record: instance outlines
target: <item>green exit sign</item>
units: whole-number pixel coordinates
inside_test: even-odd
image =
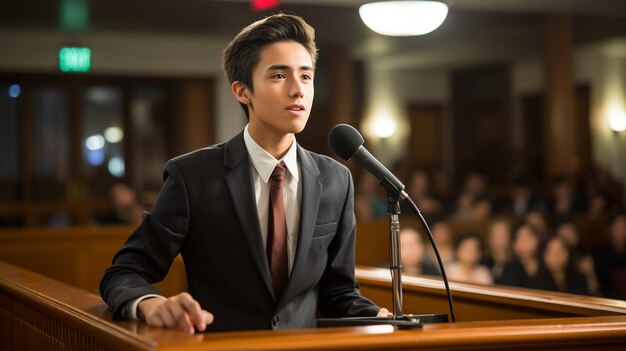
[[[91,66],[91,49],[84,47],[64,47],[59,50],[59,67],[62,72],[88,72]]]

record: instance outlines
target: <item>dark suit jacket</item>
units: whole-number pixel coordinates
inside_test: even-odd
[[[117,319],[122,319],[122,309],[127,302],[143,295],[158,292],[150,285],[163,279],[176,255],[180,252],[185,264],[189,292],[205,309],[214,314],[215,320],[208,330],[278,329],[315,327],[316,310],[324,317],[375,316],[379,308],[360,295],[354,275],[355,222],[353,210],[353,186],[351,176],[347,168],[328,157],[312,153],[298,146],[298,160],[301,170],[302,194],[300,221],[296,253],[291,275],[283,293],[278,299],[274,296],[254,198],[252,168],[241,132],[230,141],[193,152],[170,160],[165,166],[163,187],[151,213],[145,215],[140,225],[113,259],[113,264],[105,273],[100,286],[101,295]]]

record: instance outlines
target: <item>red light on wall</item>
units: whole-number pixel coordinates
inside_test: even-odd
[[[261,11],[270,9],[279,6],[280,2],[279,0],[252,0],[251,3],[252,10],[257,11]]]

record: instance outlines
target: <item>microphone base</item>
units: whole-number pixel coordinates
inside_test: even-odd
[[[421,314],[413,315],[411,314],[398,317],[357,317],[335,318],[321,318],[317,319],[317,326],[321,328],[330,327],[360,326],[375,325],[391,325],[399,329],[422,329],[425,323],[448,323],[448,314]]]

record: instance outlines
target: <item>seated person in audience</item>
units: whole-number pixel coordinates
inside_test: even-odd
[[[483,221],[489,219],[492,213],[492,203],[489,199],[485,198],[478,198],[470,207],[469,213],[468,220],[477,221]]]
[[[411,198],[416,204],[422,213],[426,216],[440,214],[443,209],[441,202],[431,196],[429,192],[430,186],[430,179],[428,173],[422,170],[416,170],[411,174],[407,188],[407,192]]]
[[[599,295],[600,291],[599,284],[596,276],[593,257],[584,251],[580,236],[580,233],[574,222],[568,221],[559,225],[556,230],[556,236],[558,237],[566,243],[569,249],[574,263],[578,271],[584,275],[587,282],[587,290],[589,295]]]
[[[358,220],[369,220],[377,218],[382,218],[387,215],[387,202],[385,198],[380,195],[380,188],[375,177],[368,172],[361,172],[357,183],[355,197],[355,215]]]
[[[547,290],[586,295],[588,292],[587,283],[584,275],[580,273],[573,262],[569,247],[560,237],[556,236],[548,241],[544,248],[538,273],[530,280],[530,287],[536,289]]]
[[[521,224],[514,230],[513,249],[514,256],[513,260],[504,265],[500,278],[496,280],[496,283],[506,285],[522,287],[530,287],[531,279],[538,273],[539,263],[538,253],[540,245],[540,240],[539,235],[535,228],[528,224]]]
[[[448,202],[452,194],[452,190],[453,186],[448,172],[442,167],[435,167],[431,172],[432,177],[431,178],[432,182],[431,192],[434,197],[442,202],[443,207],[443,212],[449,212],[449,209],[445,207],[450,204]]]
[[[482,255],[482,246],[481,239],[477,234],[471,233],[465,233],[456,240],[455,245],[456,260],[446,265],[445,268],[448,279],[454,281],[478,284],[487,285],[493,284],[493,278],[488,268],[481,263]]]
[[[453,240],[453,234],[451,229],[449,225],[444,221],[440,221],[433,224],[431,228],[434,240],[440,254],[443,264],[445,264],[454,260],[454,250],[452,242]],[[437,264],[436,260],[433,256],[434,263]]]
[[[587,214],[589,218],[605,218],[607,212],[609,211],[608,208],[607,198],[601,194],[593,194],[589,199],[589,205],[587,210]]]
[[[511,213],[517,217],[521,218],[530,211],[537,211],[544,212],[546,209],[545,201],[539,195],[531,193],[531,189],[527,179],[522,177],[516,177],[513,181],[510,187],[509,198],[504,207],[504,212]]]
[[[563,218],[567,218],[575,214],[584,213],[585,209],[584,203],[580,197],[575,193],[573,187],[565,177],[558,177],[553,181],[552,188],[552,195],[549,206],[549,211],[555,220],[559,223]]]
[[[402,271],[406,274],[415,276],[424,275],[440,275],[439,270],[430,260],[426,258],[423,239],[419,232],[415,229],[411,227],[403,227],[400,232],[401,257]]]
[[[466,176],[461,192],[457,195],[454,201],[454,216],[459,219],[467,219],[471,217],[472,207],[475,204],[480,200],[491,201],[489,195],[488,197],[486,182],[484,176],[477,172],[472,172]]]
[[[487,246],[488,248],[484,263],[491,271],[495,281],[501,278],[504,265],[511,261],[513,257],[511,250],[511,230],[509,222],[505,220],[499,220],[492,223],[489,229]]]
[[[626,299],[626,214],[622,213],[612,218],[609,225],[609,236],[608,241],[598,248],[594,256],[596,272],[603,295],[611,298]]]
[[[542,212],[533,210],[528,212],[524,217],[524,222],[534,227],[538,234],[540,239],[540,241],[544,242],[548,240],[552,235],[551,229],[548,223],[548,219],[546,215]]]
[[[606,207],[607,211],[615,211],[619,212],[624,206],[624,197],[623,184],[622,184],[612,177],[608,170],[603,167],[597,165],[592,168],[591,176],[588,180],[587,185],[587,197],[592,198],[596,195],[602,196],[606,201]]]
[[[105,225],[112,224],[121,224],[138,225],[141,223],[143,207],[138,203],[135,190],[126,184],[120,183],[115,183],[110,190],[110,197],[113,208],[112,212],[96,218],[97,223]]]

